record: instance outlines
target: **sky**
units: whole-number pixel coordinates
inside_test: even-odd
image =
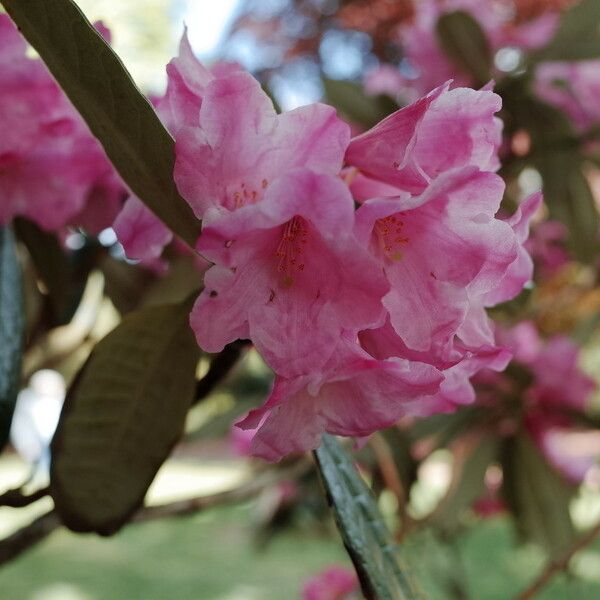
[[[240,0],[133,0],[126,2],[119,0],[77,0],[78,5],[92,22],[101,20],[110,28],[113,35],[112,46],[124,62],[134,79],[143,90],[158,93],[162,92],[166,83],[165,66],[176,53],[184,22],[188,28],[188,35],[193,48],[200,58],[208,62],[215,59],[218,48],[234,18]]]

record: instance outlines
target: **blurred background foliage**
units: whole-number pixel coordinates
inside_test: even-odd
[[[540,599],[597,598],[600,594],[600,543],[592,542],[579,552],[572,552],[579,538],[600,521],[600,400],[597,391],[583,409],[564,415],[572,434],[557,452],[587,460],[580,478],[567,477],[547,456],[533,432],[526,393],[532,383],[529,367],[515,362],[504,379],[477,382],[481,401],[454,413],[416,422],[408,420],[371,438],[355,457],[427,597],[501,599],[517,595],[548,562],[572,553],[539,595]],[[563,25],[551,42],[542,48],[492,47],[479,22],[465,10],[451,10],[439,18],[434,35],[459,76],[478,88],[493,79],[503,102],[504,137],[501,172],[508,186],[502,211],[510,215],[526,195],[542,185],[546,205],[534,228],[530,250],[536,263],[535,284],[512,303],[495,310],[495,319],[507,329],[522,321],[532,322],[543,340],[563,334],[581,346],[580,369],[600,381],[600,302],[598,234],[600,120],[582,128],[564,109],[541,98],[535,87],[536,70],[547,61],[600,59],[600,1],[517,0],[510,18],[511,28],[559,10]],[[164,66],[175,53],[185,20],[193,47],[203,61],[236,60],[252,71],[283,110],[321,99],[335,105],[359,133],[412,100],[418,80],[408,61],[401,32],[416,16],[412,0],[140,0],[123,4],[113,0],[77,1],[90,20],[102,19],[113,31],[114,47],[146,94],[159,94],[165,83]],[[190,516],[132,525],[109,541],[60,531],[0,571],[2,594],[11,599],[198,598],[225,600],[294,597],[304,578],[331,563],[348,563],[334,528],[315,471],[306,469],[297,478],[267,485],[251,501]],[[14,225],[24,277],[27,340],[23,361],[23,385],[44,425],[13,436],[13,444],[0,460],[1,487],[16,486],[31,473],[34,483],[46,477],[47,448],[61,401],[51,410],[49,398],[59,399],[93,348],[131,310],[185,299],[201,284],[195,260],[172,245],[163,257],[168,269],[145,269],[126,260],[110,228],[93,237],[78,229],[60,240],[21,218]],[[270,374],[255,352],[243,346],[241,360],[223,383],[189,411],[184,437],[149,490],[149,503],[237,488],[271,470],[286,470],[294,460],[275,468],[247,459],[247,440],[231,429],[232,422],[262,401],[270,386]],[[0,507],[2,533],[7,536],[48,507],[44,500],[22,511]],[[370,89],[368,75],[388,66],[403,85]],[[201,356],[197,378],[209,372],[211,356]],[[559,90],[573,83],[554,80]],[[20,396],[23,415],[27,394]]]

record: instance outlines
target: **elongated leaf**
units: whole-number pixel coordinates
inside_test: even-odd
[[[370,600],[407,600],[418,598],[400,562],[399,551],[384,523],[370,491],[356,470],[350,458],[334,437],[325,435],[321,446],[315,452],[322,479],[333,509],[337,524],[348,552],[358,573],[365,596]]]
[[[566,550],[574,540],[575,535],[569,512],[569,502],[576,490],[565,481],[547,462],[524,432],[506,442],[503,453],[503,496],[516,519],[519,532],[524,539],[538,543],[551,554],[557,555]]]
[[[22,353],[22,342],[24,327],[24,320],[20,269],[17,258],[14,238],[10,229],[6,227],[0,227],[0,234],[0,450],[3,448],[8,438],[19,384]]]
[[[369,96],[365,94],[363,87],[350,81],[327,79],[323,79],[323,84],[327,101],[342,113],[349,120],[367,127],[372,126],[399,108],[397,104],[390,98],[383,96]]]
[[[469,13],[462,11],[455,11],[443,14],[437,22],[436,31],[440,44],[449,58],[460,68],[475,79],[478,84],[485,84],[491,79],[492,54],[488,41],[480,25]]]
[[[131,190],[177,234],[191,246],[195,245],[200,229],[200,224],[187,204],[179,195],[173,181],[174,145],[172,138],[161,123],[149,102],[139,91],[121,61],[71,0],[2,0],[2,4],[30,43],[38,52],[70,99],[104,147],[107,154]]]
[[[153,478],[182,432],[186,414],[193,400],[195,385],[195,370],[200,352],[187,322],[191,303],[147,308],[126,317],[120,325],[97,345],[69,391],[52,445],[51,492],[57,511],[66,525],[76,531],[93,531],[107,536],[119,529],[140,505]]]
[[[582,0],[564,14],[555,35],[546,47],[534,54],[533,59],[537,61],[551,60],[566,61],[575,61],[596,58],[600,57],[600,2],[596,0]]]
[[[459,527],[465,511],[471,508],[473,504],[485,492],[485,476],[487,468],[498,457],[498,440],[489,435],[474,438],[474,436],[464,438],[460,441],[454,454],[453,475],[449,490],[434,512],[430,520],[441,529],[451,532]]]
[[[70,298],[70,284],[72,267],[68,256],[59,243],[56,235],[41,229],[33,222],[23,218],[17,218],[14,222],[15,233],[21,242],[26,246],[39,278],[43,281],[48,292],[54,315],[57,321],[67,312]]]
[[[569,229],[569,243],[577,258],[584,262],[590,262],[596,260],[600,246],[598,240],[600,220],[591,189],[582,171],[582,163],[578,156],[568,151],[564,152],[554,151],[533,156],[534,162],[542,176],[544,199],[549,209],[550,216],[563,222]]]

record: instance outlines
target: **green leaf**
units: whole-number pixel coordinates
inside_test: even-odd
[[[0,227],[0,234],[0,451],[4,446],[8,438],[17,395],[19,386],[22,354],[22,342],[25,324],[24,319],[20,268],[17,257],[14,237],[9,227]]]
[[[532,55],[532,61],[574,61],[590,59],[600,57],[600,2],[596,0],[582,0],[565,13],[554,36],[547,46]]]
[[[69,258],[59,243],[56,235],[41,229],[33,222],[23,218],[16,218],[14,222],[15,233],[19,239],[25,246],[28,251],[38,276],[46,286],[54,314],[58,317],[66,313],[69,304],[70,296],[69,292],[71,275],[71,266]]]
[[[450,488],[432,515],[430,521],[445,531],[455,531],[460,525],[465,511],[471,508],[473,504],[485,492],[485,474],[488,467],[498,457],[498,439],[488,435],[484,435],[475,440],[465,437],[457,443],[454,455],[453,475]]]
[[[363,87],[350,81],[329,79],[323,78],[323,84],[327,101],[342,113],[350,121],[369,128],[399,108],[393,100],[385,96],[369,96],[365,94]]]
[[[131,190],[180,237],[193,247],[200,233],[200,223],[187,203],[179,196],[173,180],[174,143],[148,101],[137,88],[121,61],[88,21],[74,2],[69,0],[1,0],[4,6],[23,34],[39,54],[101,143],[110,159]]]
[[[357,471],[348,455],[335,438],[325,434],[321,445],[315,452],[318,466],[344,543],[358,573],[365,596],[369,599],[382,600],[410,600],[418,597],[401,564],[398,549],[384,523],[371,493]]]
[[[568,151],[546,152],[532,156],[533,161],[542,176],[543,182],[544,199],[549,209],[551,218],[557,219],[563,222],[569,229],[569,243],[577,258],[584,262],[591,262],[595,260],[599,251],[598,236],[600,221],[593,194],[582,171],[583,165],[579,156]]]
[[[118,530],[139,507],[157,471],[182,433],[186,414],[193,400],[195,388],[195,371],[200,351],[187,321],[191,302],[187,303],[147,308],[126,317],[118,327],[98,343],[68,392],[57,430],[52,443],[51,492],[57,511],[66,525],[74,531],[94,531],[106,536]]]
[[[462,70],[473,77],[480,84],[486,84],[491,78],[492,52],[485,34],[478,23],[469,13],[462,11],[453,11],[442,15],[437,21],[436,32],[441,46],[449,58]]]
[[[548,463],[526,433],[521,433],[506,441],[503,451],[503,497],[515,517],[519,533],[525,540],[537,543],[552,555],[557,555],[569,548],[575,538],[575,534],[569,511],[569,503],[576,490],[565,481]]]

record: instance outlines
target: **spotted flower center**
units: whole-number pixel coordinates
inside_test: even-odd
[[[304,270],[305,266],[304,256],[309,234],[307,222],[301,217],[296,216],[286,223],[284,227],[281,239],[276,251],[276,255],[278,262],[277,270],[282,276],[281,282],[284,287],[289,287],[293,284],[295,276]]]
[[[410,238],[405,235],[404,231],[404,213],[400,212],[378,220],[375,225],[375,232],[382,251],[390,260],[397,261],[402,260],[406,246],[410,242]]]
[[[260,200],[263,192],[267,187],[269,183],[267,179],[263,179],[260,184],[260,188],[257,189],[243,182],[230,194],[233,201],[234,209],[240,208],[244,206],[254,204]]]

